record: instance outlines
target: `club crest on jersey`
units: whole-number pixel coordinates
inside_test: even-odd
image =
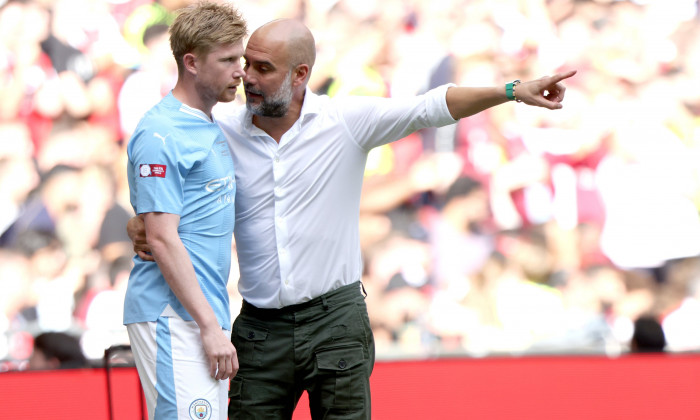
[[[143,177],[159,177],[164,178],[166,173],[166,165],[158,164],[141,164],[139,168],[140,176]]]
[[[197,399],[191,403],[189,410],[190,417],[194,420],[207,420],[211,418],[212,413],[212,409],[211,405],[207,400],[203,399]]]

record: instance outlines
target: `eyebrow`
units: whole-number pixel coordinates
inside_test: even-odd
[[[226,61],[232,59],[237,59],[239,60],[243,57],[239,55],[231,54],[233,55],[230,55],[219,58],[219,61]]]
[[[272,62],[265,60],[262,61],[258,60],[251,60],[247,58],[244,54],[243,59],[244,59],[246,63],[248,63],[252,65],[254,61],[257,65],[265,65],[275,68],[275,66]]]

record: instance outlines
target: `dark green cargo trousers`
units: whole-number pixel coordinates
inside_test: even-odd
[[[327,419],[371,419],[371,411],[369,378],[373,369],[375,356],[374,341],[360,283],[356,282],[304,303],[279,309],[259,309],[245,302],[232,327],[232,341],[237,350],[240,369],[230,384],[229,420],[265,419],[291,419],[293,411],[304,390],[308,392],[311,415],[314,420]]]

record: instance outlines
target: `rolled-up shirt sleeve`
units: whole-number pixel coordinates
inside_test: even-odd
[[[446,93],[448,88],[456,85],[452,84],[446,84],[433,89],[424,94],[409,98],[350,97],[345,99],[339,109],[341,119],[350,134],[361,148],[366,150],[401,139],[420,129],[430,127],[442,127],[456,122],[449,112],[446,101]]]

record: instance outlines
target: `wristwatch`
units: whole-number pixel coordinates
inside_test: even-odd
[[[517,102],[523,102],[515,96],[514,87],[521,83],[521,81],[516,79],[512,82],[506,84],[505,87],[506,91],[506,95],[509,100],[514,100]]]

